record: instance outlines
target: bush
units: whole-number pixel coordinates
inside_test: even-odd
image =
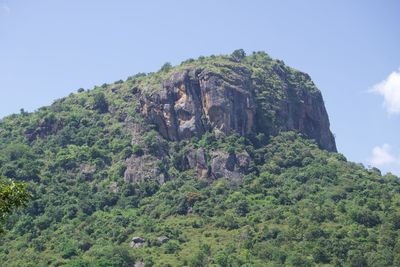
[[[231,230],[239,228],[239,222],[235,216],[232,212],[226,212],[224,216],[221,216],[217,223],[216,222],[216,226],[224,228]]]
[[[132,151],[134,155],[135,154],[137,156],[143,156],[144,154],[144,152],[140,145],[136,144],[135,143],[132,147]]]
[[[244,50],[242,49],[238,49],[234,51],[233,52],[231,55],[234,60],[238,62],[242,61],[246,56],[246,54]]]
[[[144,134],[144,141],[150,154],[157,156],[161,155],[166,151],[168,147],[168,143],[162,138],[161,138],[155,130],[152,130]]]
[[[162,72],[167,72],[172,69],[172,67],[171,63],[168,62],[164,64],[163,65],[160,70]]]
[[[314,266],[314,263],[309,259],[305,256],[298,253],[293,253],[295,254],[289,255],[288,260],[289,266],[298,267],[309,267]]]
[[[104,94],[105,93],[96,93],[94,96],[94,102],[93,107],[98,110],[99,113],[104,113],[108,112],[108,103]]]
[[[367,262],[362,252],[358,251],[350,251],[349,254],[349,266],[354,267],[364,267],[368,266]]]
[[[168,242],[164,245],[164,250],[166,254],[173,254],[180,250],[180,247],[178,242],[174,240],[172,240]]]
[[[126,267],[130,267],[134,265],[135,261],[134,257],[131,254],[129,249],[125,247],[121,246],[105,246],[100,248],[98,246],[94,249],[90,250],[90,252],[95,259],[91,266],[102,266],[107,267],[105,266]]]
[[[330,262],[330,258],[329,254],[325,248],[319,246],[314,249],[312,254],[315,262],[318,263],[328,263]]]
[[[367,209],[363,209],[359,210],[355,210],[351,212],[351,218],[356,222],[360,224],[364,225],[368,227],[373,227],[381,223],[381,221],[378,215],[375,213]]]
[[[237,203],[236,212],[239,216],[245,216],[249,211],[249,205],[247,200],[241,200]]]

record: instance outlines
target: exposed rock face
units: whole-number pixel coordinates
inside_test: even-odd
[[[212,154],[211,165],[211,178],[216,179],[223,177],[227,178],[230,180],[240,180],[247,172],[250,161],[250,157],[247,152],[243,152],[236,154],[229,154],[221,151],[217,151]]]
[[[250,70],[243,66],[232,67],[220,66],[226,68],[222,75],[220,72],[196,68],[188,69],[172,73],[169,79],[162,82],[160,90],[153,92],[149,95],[141,94],[142,113],[153,123],[157,126],[158,130],[163,137],[172,141],[177,141],[195,136],[199,137],[208,130],[213,129],[225,133],[237,133],[241,135],[255,134],[262,132],[268,135],[281,131],[294,130],[316,140],[320,147],[329,151],[336,151],[335,140],[329,128],[329,120],[321,94],[318,90],[310,91],[300,87],[295,87],[285,80],[286,73],[276,70],[277,76],[281,77],[282,91],[279,97],[268,99],[274,107],[273,114],[275,121],[268,126],[260,122],[265,115],[259,110],[263,100],[257,97],[259,87]],[[307,82],[312,83],[308,75],[298,72]],[[263,84],[263,90],[272,91],[276,88],[270,88]]]
[[[212,151],[208,159],[203,148],[189,150],[186,154],[185,157],[186,164],[182,168],[182,170],[189,169],[195,169],[199,177],[208,179],[213,180],[224,177],[230,180],[241,180],[248,171],[249,166],[251,159],[247,152],[245,151],[238,153],[234,153],[230,154],[222,150],[216,150]]]
[[[253,127],[255,111],[255,103],[249,88],[251,73],[245,68],[238,68],[230,75],[222,76],[219,74],[198,69],[187,70],[174,73],[169,80],[163,82],[161,92],[155,92],[150,96],[142,97],[143,111],[144,115],[149,118],[151,122],[157,125],[159,131],[163,137],[173,141],[181,140],[195,136],[201,136],[203,133],[211,128],[220,130],[225,133],[235,132],[244,135],[250,133]]]
[[[213,132],[215,138],[222,139],[227,135],[234,133],[253,138],[262,132],[266,137],[276,135],[281,131],[297,131],[309,138],[316,140],[320,147],[329,151],[337,151],[333,135],[330,131],[329,119],[324,104],[322,96],[307,74],[294,70],[278,61],[270,65],[264,63],[259,66],[248,64],[214,63],[213,65],[181,68],[165,74],[161,80],[154,83],[134,85],[123,98],[128,101],[139,100],[134,110],[141,113],[146,120],[138,124],[132,121],[124,121],[132,135],[132,143],[144,147],[143,135],[150,128],[145,129],[148,123],[154,124],[159,133],[153,143],[160,143],[166,140],[179,141],[196,137],[200,138],[205,132]],[[247,173],[252,160],[246,151],[239,153],[227,153],[220,149],[192,148],[177,156],[173,164],[178,171],[196,169],[198,177],[211,180],[224,177],[231,180],[241,180]],[[125,181],[135,183],[147,180],[157,180],[163,184],[168,178],[168,172],[161,167],[169,163],[169,149],[156,152],[146,151],[144,156],[133,155],[126,160]]]
[[[204,149],[200,148],[198,149],[189,151],[186,157],[189,167],[192,168],[196,169],[199,176],[204,178],[208,176],[208,167],[207,163]]]
[[[141,182],[147,180],[158,180],[159,183],[162,184],[165,182],[165,177],[159,167],[159,160],[151,156],[139,157],[134,155],[126,160],[127,168],[124,175],[124,180],[127,182],[131,182],[136,183]]]
[[[293,130],[298,131],[308,137],[316,140],[320,147],[329,151],[336,151],[336,146],[334,137],[330,130],[330,125],[328,116],[321,93],[320,91],[312,92],[308,92],[301,88],[286,88],[285,96],[279,103],[279,109],[276,116],[285,123],[282,128],[284,130]]]

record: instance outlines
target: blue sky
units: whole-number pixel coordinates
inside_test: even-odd
[[[325,1],[310,0],[300,1],[279,0],[273,1],[206,0],[200,1],[126,1],[62,0],[56,1],[0,0],[0,117],[19,112],[21,107],[31,112],[41,106],[51,104],[54,99],[65,96],[81,87],[88,88],[121,79],[138,72],[148,72],[156,70],[166,61],[176,65],[183,60],[204,55],[230,53],[235,49],[242,48],[249,52],[262,50],[296,68],[309,73],[323,94],[339,149],[348,159],[368,165],[375,165],[383,170],[400,174],[400,15],[400,1],[393,0]]]

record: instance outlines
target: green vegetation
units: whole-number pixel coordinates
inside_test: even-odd
[[[30,196],[25,184],[21,182],[15,182],[4,178],[0,178],[0,235],[3,231],[2,226],[5,220],[7,215],[11,213],[14,209],[23,205],[26,203]]]
[[[168,77],[175,70],[198,66],[224,72],[230,69],[226,66],[243,64],[252,68],[253,74],[258,80],[256,89],[266,124],[275,125],[273,99],[279,96],[282,77],[266,74],[274,68],[280,68],[287,81],[303,85],[309,90],[317,90],[305,74],[296,71],[260,52],[245,57],[244,51],[236,51],[233,55],[205,57],[195,60],[189,60],[174,68],[167,64],[158,73],[134,75],[124,82],[120,81],[87,91],[81,90],[33,113],[24,112],[4,118],[0,123],[0,176],[12,179],[17,183],[0,183],[0,198],[9,197],[8,207],[22,204],[28,195],[19,181],[27,183],[32,197],[27,206],[9,215],[4,225],[5,232],[0,240],[0,266],[131,266],[139,260],[150,266],[400,266],[400,180],[392,174],[381,175],[378,169],[366,169],[358,164],[348,162],[343,155],[322,150],[313,142],[294,132],[275,133],[270,136],[260,133],[248,137],[236,135],[220,136],[211,131],[198,138],[176,142],[165,141],[140,115],[137,95],[140,90],[150,93],[160,85],[156,82]],[[184,153],[201,147],[208,159],[214,151],[223,151],[229,154],[247,152],[252,160],[245,176],[240,180],[202,178],[194,169],[182,169]],[[163,185],[153,179],[130,183],[124,181],[126,162],[132,156],[140,159],[157,158],[157,166],[165,175],[167,181]],[[133,236],[145,239],[144,245],[137,248],[130,247]],[[135,128],[143,129],[145,134],[136,135]],[[160,241],[159,237],[167,237],[167,241]],[[2,213],[10,210],[0,207]]]

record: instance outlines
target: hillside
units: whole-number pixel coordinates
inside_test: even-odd
[[[5,227],[6,232],[0,239],[0,266],[400,266],[400,181],[397,177],[347,161],[342,154],[338,153],[321,93],[307,74],[294,69],[260,51],[247,56],[241,49],[231,55],[203,57],[188,60],[174,67],[166,63],[158,72],[146,74],[140,73],[123,80],[86,90],[82,89],[32,113],[23,112],[6,117],[0,122],[0,176],[27,182],[33,196],[26,208],[22,208],[9,217]]]

